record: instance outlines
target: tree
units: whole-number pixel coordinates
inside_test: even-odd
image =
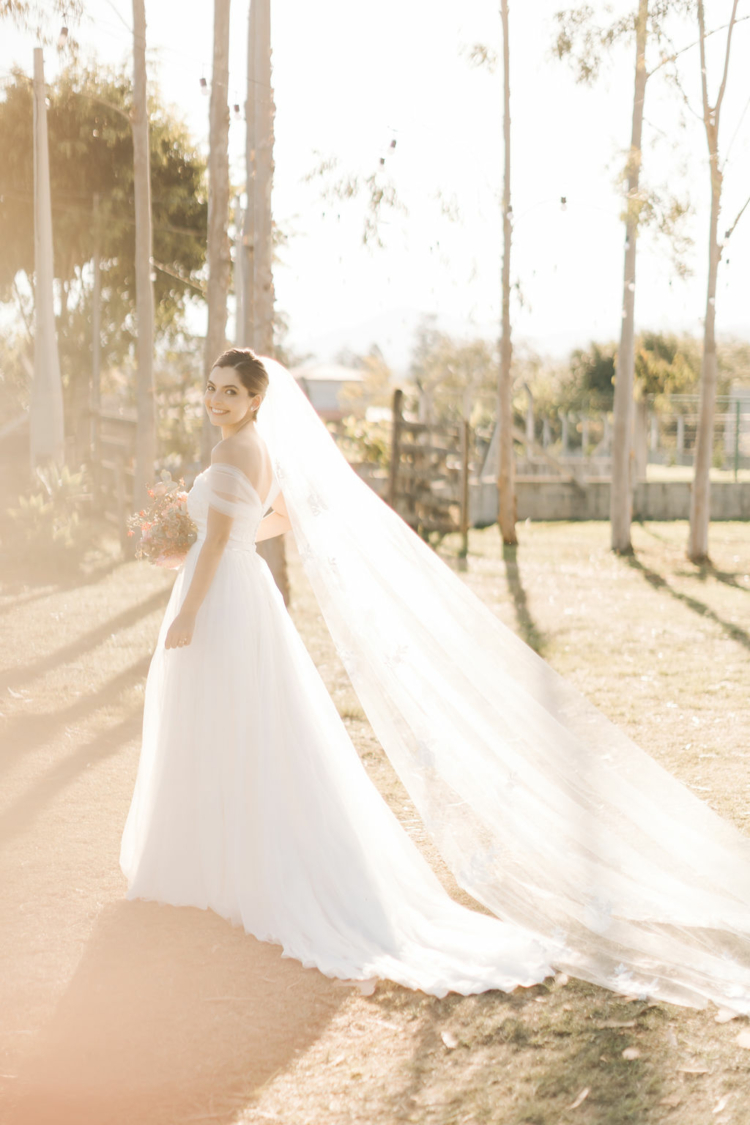
[[[213,64],[209,120],[209,178],[207,255],[208,263],[208,284],[207,288],[208,318],[204,359],[204,373],[207,378],[217,357],[224,349],[226,341],[227,304],[230,284],[230,258],[228,233],[229,199],[230,192],[228,147],[229,129],[229,112],[228,101],[230,0],[214,0],[214,35]],[[208,417],[204,411],[201,439],[201,464],[209,465],[215,432]]]
[[[654,203],[641,186],[642,138],[646,85],[650,75],[645,64],[649,38],[661,39],[665,18],[673,11],[684,10],[684,3],[671,0],[639,0],[635,17],[621,17],[606,25],[598,25],[589,5],[557,13],[558,32],[555,47],[558,58],[568,57],[575,67],[578,81],[591,84],[598,76],[605,53],[623,38],[635,35],[635,74],[630,147],[626,165],[625,248],[620,343],[617,351],[613,414],[612,471],[610,499],[611,548],[618,553],[632,552],[631,532],[633,472],[631,464],[632,446],[635,344],[636,246],[640,226],[646,216],[654,218]],[[661,229],[675,237],[676,225],[686,208],[671,200],[661,221]]]
[[[255,348],[260,354],[273,356],[274,341],[273,226],[271,197],[274,167],[274,116],[275,110],[271,80],[271,45],[270,0],[251,0],[256,9],[255,24],[255,145],[254,206],[254,305],[255,319],[254,330]]]
[[[501,0],[501,15],[503,34],[503,63],[504,85],[503,120],[504,154],[504,171],[502,205],[503,229],[503,248],[501,273],[502,287],[502,302],[498,396],[499,458],[498,473],[498,522],[503,542],[509,546],[517,543],[515,527],[516,519],[515,475],[513,436],[512,383],[512,353],[510,311],[510,262],[512,235],[512,211],[510,186],[511,164],[509,38],[508,0]]]
[[[83,11],[83,6],[80,0],[0,0],[0,19],[9,19],[22,29],[35,32],[40,43],[50,42],[50,22],[52,18],[61,19],[67,24],[79,20]],[[55,30],[56,37],[60,34],[59,24]]]
[[[135,342],[133,151],[130,117],[131,80],[120,72],[70,66],[47,88],[55,279],[60,306],[57,324],[68,422],[75,422],[80,412],[75,405],[87,402],[92,323],[92,272],[97,225],[100,233],[102,362],[105,368],[120,364]],[[204,264],[206,216],[205,164],[183,125],[164,108],[154,90],[149,101],[154,259],[156,265],[155,294],[155,327],[158,338],[179,328],[188,300],[201,296],[198,275]],[[31,86],[25,76],[17,71],[0,102],[0,219],[0,302],[15,302],[30,326],[33,317],[34,232],[33,209],[32,108]],[[94,223],[95,197],[99,200],[100,223]]]
[[[252,223],[253,239],[252,254],[253,274],[251,304],[253,319],[253,348],[261,355],[272,357],[274,353],[274,304],[273,259],[274,233],[272,202],[272,188],[274,165],[274,103],[272,86],[270,0],[251,0],[249,42],[253,63],[252,71],[255,81],[255,92],[252,100],[254,112],[254,129],[247,134],[248,143],[254,139],[254,151],[247,154],[248,186],[248,210],[252,206]],[[259,549],[271,570],[277,585],[288,604],[290,595],[284,539],[282,535],[260,543]]]
[[[640,0],[636,22],[636,63],[630,151],[627,166],[627,191],[623,294],[620,346],[618,350],[614,395],[611,486],[610,497],[611,548],[618,553],[632,553],[631,535],[632,499],[631,439],[635,343],[635,298],[636,246],[639,216],[639,192],[643,115],[647,76],[646,59],[648,0]]]
[[[726,38],[723,72],[716,100],[712,106],[709,99],[707,70],[705,17],[703,0],[697,0],[699,36],[703,119],[709,155],[709,168],[711,191],[711,203],[709,227],[709,263],[700,390],[700,403],[690,513],[690,528],[687,554],[692,562],[701,563],[708,559],[708,532],[710,513],[710,470],[713,457],[713,438],[715,403],[718,374],[715,329],[717,276],[723,248],[718,236],[723,174],[719,159],[719,131],[721,110],[727,83],[733,29],[736,22],[738,0],[734,0]]]
[[[250,2],[248,12],[247,53],[246,57],[247,77],[245,109],[246,126],[245,137],[246,199],[244,213],[242,217],[242,231],[235,268],[235,291],[238,295],[236,341],[238,346],[254,348],[255,304],[254,244],[255,236],[255,167],[256,137],[255,106],[256,99],[255,62],[255,29],[257,4]]]
[[[454,422],[463,419],[465,398],[471,396],[473,412],[472,422],[476,424],[480,420],[482,409],[481,400],[497,394],[498,346],[481,339],[459,341],[437,329],[429,318],[422,323],[417,332],[409,375],[422,394],[428,395],[437,419]]]
[[[63,462],[65,457],[64,419],[62,387],[54,312],[53,283],[53,248],[46,96],[43,67],[43,49],[34,49],[34,193],[35,289],[34,346],[34,375],[29,415],[31,468],[33,472],[39,462]]]
[[[147,491],[152,482],[156,455],[156,422],[153,365],[154,337],[154,296],[151,265],[153,255],[148,105],[147,100],[145,0],[133,0],[133,99],[132,122],[133,144],[133,176],[135,211],[135,279],[137,335],[137,372],[136,395],[137,417],[133,496],[133,508],[139,508],[147,502]]]

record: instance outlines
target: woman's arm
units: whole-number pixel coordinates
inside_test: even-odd
[[[233,519],[209,506],[206,539],[201,548],[189,588],[178,614],[170,626],[165,641],[165,648],[183,647],[191,642],[194,630],[197,613],[210,587],[229,537]]]
[[[272,512],[264,517],[260,522],[256,536],[256,543],[279,535],[291,529],[291,524],[283,496],[280,492],[272,504]]]

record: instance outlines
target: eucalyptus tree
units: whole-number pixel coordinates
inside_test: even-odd
[[[275,300],[273,272],[274,232],[272,197],[274,165],[274,122],[275,108],[272,83],[271,46],[271,0],[250,0],[248,31],[247,97],[246,106],[246,208],[243,235],[244,254],[240,266],[242,273],[241,330],[244,343],[262,355],[272,357],[274,353]],[[275,581],[288,604],[290,596],[284,537],[279,536],[259,543],[259,551],[271,569]]]
[[[719,154],[719,131],[721,112],[727,84],[733,32],[737,21],[738,0],[733,0],[731,14],[727,27],[722,74],[715,101],[711,104],[708,88],[704,0],[697,0],[697,16],[699,35],[702,105],[702,116],[709,156],[709,169],[711,192],[708,257],[708,275],[700,390],[700,402],[691,499],[688,556],[695,564],[708,560],[708,533],[710,514],[710,472],[713,456],[713,433],[718,370],[715,329],[717,277],[723,249],[718,230],[723,182],[723,171]],[[724,242],[730,237],[736,221],[724,235]]]
[[[133,495],[133,507],[137,509],[147,502],[147,491],[152,482],[156,455],[156,416],[153,360],[154,342],[154,295],[152,273],[153,242],[151,206],[151,187],[146,59],[146,21],[144,0],[133,0],[133,96],[132,119],[133,151],[133,177],[135,212],[135,279],[137,335],[136,347],[137,361],[136,394],[137,419]]]
[[[512,352],[510,306],[510,264],[512,241],[511,168],[510,67],[508,0],[501,0],[501,14],[503,49],[503,130],[504,164],[502,200],[503,240],[501,271],[502,300],[500,346],[500,365],[498,385],[498,426],[499,448],[498,471],[498,523],[503,543],[512,545],[517,544],[516,525],[515,467],[513,441],[512,370]]]
[[[592,84],[598,79],[604,58],[611,49],[624,40],[635,40],[635,73],[630,145],[624,172],[626,187],[624,214],[625,241],[620,340],[617,353],[613,413],[612,470],[610,500],[611,548],[618,553],[632,552],[631,535],[633,472],[632,459],[633,398],[635,359],[635,314],[637,237],[644,218],[653,216],[653,205],[641,182],[644,108],[647,82],[650,76],[665,63],[663,57],[650,73],[646,59],[649,42],[663,40],[667,17],[686,13],[691,0],[638,0],[637,8],[631,13],[607,22],[599,22],[590,4],[556,13],[557,32],[554,47],[557,57],[571,61],[579,83]],[[669,223],[684,213],[687,208],[673,204],[661,225],[669,234]]]
[[[228,147],[229,131],[229,108],[228,104],[230,0],[214,0],[214,27],[213,62],[209,117],[208,212],[207,258],[208,266],[207,300],[208,317],[204,357],[204,371],[207,378],[216,357],[224,350],[226,339],[227,306],[230,283],[230,259],[228,229],[230,188]],[[204,411],[201,435],[201,462],[205,467],[209,462],[214,439],[213,427]]]

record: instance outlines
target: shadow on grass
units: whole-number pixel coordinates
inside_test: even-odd
[[[149,597],[138,603],[107,619],[74,641],[31,663],[11,669],[0,678],[0,692],[4,692],[10,687],[16,687],[28,680],[46,673],[64,664],[77,659],[109,638],[112,634],[129,627],[157,610],[166,606],[171,593],[171,588],[167,587],[152,593]]]
[[[139,736],[142,726],[142,713],[139,709],[79,747],[71,754],[53,765],[0,816],[0,851],[18,834],[24,832],[35,819],[46,810],[46,806],[85,769],[117,753],[129,742]]]
[[[537,626],[529,610],[526,592],[522,582],[518,562],[518,545],[512,545],[502,544],[502,552],[508,586],[512,599],[520,635],[525,642],[540,655],[543,655],[547,640]]]
[[[41,1031],[33,1057],[19,1076],[19,1091],[6,1125],[161,1125],[202,1120],[222,1124],[235,1120],[269,1082],[319,1037],[350,991],[296,961],[282,956],[280,947],[259,942],[208,910],[140,902],[120,902],[105,909],[49,1025]]]
[[[747,594],[750,593],[750,587],[737,581],[737,574],[744,574],[744,571],[730,572],[720,570],[709,560],[697,568],[697,572],[694,576],[703,582],[708,578],[712,578],[721,583]]]
[[[681,570],[676,572],[679,576],[697,578],[700,582],[711,578],[744,593],[750,593],[750,587],[737,580],[739,576],[744,576],[747,568],[732,572],[719,569],[709,560],[701,564],[692,565],[690,570]],[[674,546],[671,540],[655,531],[647,522],[639,520],[638,525],[646,534],[667,546]]]
[[[123,692],[144,681],[148,673],[151,655],[141,658],[115,675],[97,690],[80,696],[66,708],[53,712],[37,714],[17,714],[8,719],[3,726],[4,751],[0,759],[0,774],[12,767],[17,759],[45,746],[70,724],[84,720],[97,711],[105,707],[117,704]]]
[[[662,575],[642,563],[635,554],[621,556],[628,566],[640,572],[647,582],[655,589],[664,591],[699,615],[712,621],[719,626],[728,637],[750,650],[750,634],[731,622],[726,621],[707,605],[694,597],[674,589]]]
[[[642,1125],[663,1120],[664,1110],[658,1103],[665,1091],[665,1061],[661,1047],[666,1009],[641,1006],[636,1011],[610,992],[575,980],[562,990],[541,985],[507,994],[495,990],[472,998],[452,995],[440,1000],[410,999],[395,991],[377,997],[385,1016],[408,1005],[420,1020],[409,1059],[393,1071],[381,1105],[370,1106],[373,1121],[502,1121],[504,1125],[560,1125],[585,1090],[581,1120],[612,1125]],[[642,1045],[640,1058],[623,1059],[623,1050],[632,1046],[636,1033]],[[442,1036],[447,1032],[454,1037],[449,1051]]]

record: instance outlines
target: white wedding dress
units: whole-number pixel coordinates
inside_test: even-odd
[[[619,992],[700,1007],[712,1002],[750,1016],[750,840],[652,759],[517,637],[349,466],[293,377],[276,362],[263,359],[271,380],[257,423],[270,451],[303,565],[356,694],[380,742],[457,882],[500,921],[460,908],[449,898],[377,794],[252,542],[265,505],[238,471],[216,464],[197,478],[188,501],[203,536],[209,503],[234,517],[232,537],[204,603],[190,647],[166,651],[162,643],[188,586],[200,546],[195,544],[177,578],[148,677],[141,766],[121,850],[130,896],[209,907],[334,977],[386,977],[438,995],[533,983],[555,968]]]
[[[371,782],[313,662],[291,620],[265,561],[254,550],[257,525],[279,489],[276,479],[263,503],[240,469],[216,463],[197,477],[187,499],[199,535],[175,581],[147,678],[142,749],[136,787],[122,841],[121,864],[129,882],[128,897],[212,909],[259,939],[281,944],[286,954],[335,978],[386,978],[438,996],[529,986],[549,975],[552,949],[523,929],[467,909],[452,901]],[[230,539],[197,619],[191,645],[165,650],[165,635],[187,591],[205,534],[209,502],[234,516]]]

